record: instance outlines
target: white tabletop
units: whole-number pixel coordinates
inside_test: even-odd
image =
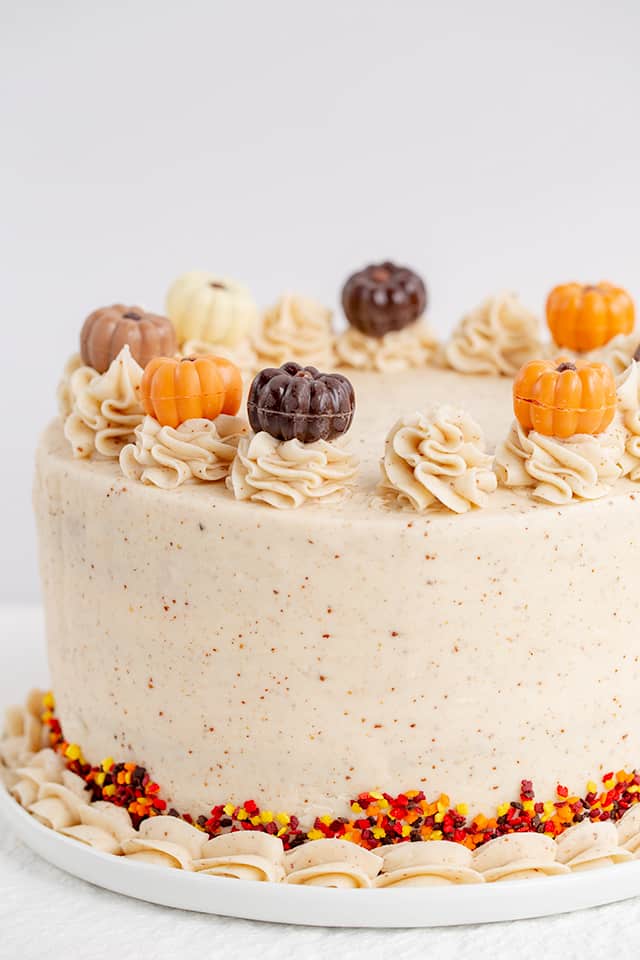
[[[532,958],[630,956],[632,945],[640,945],[640,898],[615,905],[554,918],[493,925],[406,931],[343,930],[272,925],[180,912],[132,900],[90,886],[51,867],[22,845],[4,825],[0,825],[0,960],[41,960],[45,955],[55,960],[108,960],[136,960],[147,956],[156,960],[258,957],[262,960],[319,957],[331,951],[339,960],[397,958],[401,960],[488,958]],[[31,686],[47,686],[41,611],[31,608],[0,608],[1,651],[0,656],[0,706],[21,701]]]

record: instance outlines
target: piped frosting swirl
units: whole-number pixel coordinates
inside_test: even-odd
[[[474,852],[472,860],[474,869],[481,873],[485,881],[490,882],[509,880],[518,880],[567,873],[568,867],[557,861],[557,846],[554,839],[544,834],[529,832],[505,835],[489,841]]]
[[[437,339],[426,322],[419,321],[398,331],[391,331],[378,338],[366,335],[354,327],[350,327],[336,338],[335,348],[338,365],[356,369],[377,371],[385,373],[400,372],[404,370],[425,367],[435,354],[437,349]]]
[[[498,482],[491,468],[492,458],[485,451],[485,443],[481,428],[467,413],[447,406],[440,406],[427,413],[415,413],[397,420],[386,438],[385,451],[381,463],[382,479],[381,488],[393,494],[398,502],[421,512],[437,504],[456,513],[465,513],[474,506],[479,507],[486,505],[488,495],[495,491]]]
[[[226,483],[236,499],[260,502],[281,509],[301,507],[305,502],[334,503],[344,497],[355,478],[358,464],[345,441],[340,439],[330,442],[322,440],[306,444],[296,440],[280,441],[263,431],[240,439],[235,460]]]
[[[265,311],[253,339],[253,346],[260,366],[278,366],[292,360],[304,366],[309,364],[324,369],[330,369],[333,365],[333,339],[331,327],[331,312],[320,304],[309,298],[286,294],[273,307]]]
[[[381,872],[376,881],[377,887],[411,887],[434,886],[468,883],[481,883],[484,879],[480,873],[474,869],[471,851],[462,845],[443,840],[403,843],[383,848],[381,854],[383,862]]]
[[[196,481],[214,482],[228,477],[240,438],[248,432],[248,425],[240,418],[221,415],[214,421],[203,419],[194,419],[186,421],[175,428],[160,425],[153,417],[147,416],[135,431],[135,443],[125,445],[120,454],[120,466],[126,477],[165,489],[174,489],[185,482]]]
[[[353,843],[340,839],[319,839],[303,845],[285,855],[286,882],[290,884],[350,889],[371,887],[381,867],[381,860],[379,856]]]
[[[577,435],[568,439],[546,436],[535,431],[526,432],[517,421],[513,422],[509,435],[496,453],[495,467],[500,483],[507,487],[529,487],[534,498],[550,504],[561,505],[569,503],[573,498],[596,499],[607,494],[612,483],[623,474],[625,432],[618,416],[607,430],[597,435]]]
[[[496,296],[489,297],[462,319],[443,350],[445,359],[449,366],[462,373],[513,376],[524,363],[540,354],[540,330],[538,318],[523,306],[513,293],[502,293]]]
[[[70,376],[67,396],[73,400],[73,407],[64,424],[64,433],[71,445],[74,458],[86,458],[96,452],[104,457],[117,459],[123,446],[134,440],[134,430],[142,422],[144,415],[141,402],[140,387],[143,371],[131,355],[129,347],[125,345],[105,373],[100,375],[90,367],[79,367]]]

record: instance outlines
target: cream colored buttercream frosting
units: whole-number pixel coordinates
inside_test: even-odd
[[[256,372],[259,367],[258,360],[250,338],[246,337],[233,346],[219,345],[206,340],[196,339],[191,339],[184,342],[179,352],[180,357],[208,356],[213,355],[224,357],[234,362],[241,370],[244,376],[249,376]]]
[[[279,441],[263,431],[252,436],[240,439],[227,484],[236,499],[263,503],[280,509],[300,507],[307,501],[333,503],[343,498],[354,480],[357,470],[357,461],[344,440],[329,442],[321,440],[306,445],[297,440]]]
[[[568,439],[546,436],[535,431],[526,432],[517,421],[513,422],[509,436],[496,453],[495,468],[500,482],[508,487],[530,488],[533,497],[547,503],[558,505],[568,504],[573,498],[597,499],[610,492],[612,485],[624,472],[625,432],[618,416],[606,431],[598,435],[577,435]]]
[[[220,876],[235,879],[278,882],[284,878],[284,850],[282,842],[276,837],[255,831],[227,833],[207,841],[202,847],[200,859],[194,862],[194,868],[200,873],[212,876]]]
[[[618,833],[618,844],[630,852],[637,858],[640,850],[640,805],[634,805],[627,810],[616,825]]]
[[[618,833],[614,824],[610,820],[591,822],[586,820],[569,828],[557,838],[557,859],[573,871],[592,869],[630,860],[632,856],[630,851],[619,846]]]
[[[75,458],[86,458],[95,452],[109,458],[117,458],[123,446],[133,440],[136,427],[142,422],[144,416],[141,402],[140,387],[143,371],[131,355],[129,347],[125,345],[105,373],[100,375],[90,367],[80,367],[72,373],[69,381],[68,396],[73,399],[73,408],[65,421],[64,430]]]
[[[175,428],[160,425],[154,418],[147,416],[135,431],[135,443],[129,444],[122,449],[119,460],[123,473],[127,477],[160,487],[166,490],[173,489],[188,481],[201,481],[212,482],[225,479],[228,475],[241,437],[249,432],[248,424],[241,418],[221,415],[214,421],[203,419],[194,419],[186,421]]]
[[[66,419],[72,411],[75,398],[71,385],[71,380],[74,373],[84,365],[80,354],[73,354],[68,360],[64,368],[62,377],[58,385],[56,394],[58,411],[61,418]]]
[[[286,882],[290,884],[339,888],[363,888],[370,887],[380,871],[381,861],[379,856],[353,843],[339,839],[319,839],[296,848],[285,856]]]
[[[568,357],[581,362],[603,362],[608,364],[613,370],[616,375],[623,373],[627,368],[633,359],[636,351],[640,345],[640,335],[637,331],[630,334],[620,334],[615,336],[605,345],[595,350],[586,352],[577,352],[558,347],[554,342],[549,343],[545,352],[549,358],[553,359],[560,355]]]
[[[482,875],[473,868],[473,861],[471,852],[461,844],[444,841],[428,841],[403,843],[383,848],[380,852],[383,863],[381,872],[376,881],[377,887],[410,887],[437,886],[464,883],[477,883],[485,881]]]
[[[535,314],[526,309],[513,293],[502,293],[488,298],[463,318],[443,350],[446,361],[453,369],[463,373],[514,376],[524,363],[540,355],[541,346],[539,321]]]
[[[637,484],[623,477],[599,500],[575,500],[567,510],[530,497],[530,488],[497,488],[484,508],[457,515],[445,509],[414,513],[374,506],[384,431],[406,411],[443,402],[470,411],[486,433],[488,450],[507,434],[512,416],[511,382],[505,377],[476,377],[434,367],[395,374],[350,371],[359,403],[348,440],[361,465],[350,495],[328,508],[311,500],[300,510],[274,511],[250,500],[238,501],[223,483],[192,483],[167,493],[125,478],[114,459],[75,460],[59,420],[48,426],[38,450],[35,495],[52,686],[64,734],[95,764],[111,754],[144,765],[161,785],[166,802],[184,812],[205,813],[217,802],[241,803],[251,797],[264,809],[297,813],[310,827],[316,815],[352,816],[348,801],[362,791],[380,789],[395,794],[415,785],[431,798],[443,793],[489,816],[501,801],[518,796],[521,777],[531,777],[539,798],[552,797],[559,782],[578,790],[605,770],[635,769],[640,755],[640,640],[640,598],[634,576],[640,532]],[[597,728],[584,720],[594,702],[599,704]]]
[[[568,872],[568,867],[557,861],[557,845],[553,838],[546,835],[533,832],[524,832],[505,835],[489,841],[475,850],[472,859],[473,867],[482,874],[485,881],[490,882],[527,879],[547,875],[555,875]]]
[[[623,473],[635,481],[640,480],[640,379],[637,361],[632,360],[630,364],[619,377],[617,391],[619,407],[626,432],[624,443],[625,449],[625,457],[623,461]]]
[[[481,428],[466,412],[446,406],[440,406],[426,413],[417,413],[403,417],[394,424],[386,439],[384,455],[381,464],[383,490],[391,492],[399,502],[420,511],[436,505],[444,507],[456,513],[466,513],[472,506],[481,507],[486,505],[488,497],[497,487],[496,477],[492,469],[492,457],[485,452],[485,441]]]
[[[312,365],[322,370],[330,370],[333,366],[333,338],[331,326],[331,311],[309,298],[285,294],[273,307],[265,311],[253,339],[253,346],[257,355],[259,367],[277,367],[288,361],[294,361],[304,365]]]
[[[379,338],[369,336],[351,326],[335,339],[335,350],[338,365],[363,370],[372,370],[384,373],[392,373],[426,366],[436,353],[437,339],[425,320],[412,324],[399,331],[391,331]]]

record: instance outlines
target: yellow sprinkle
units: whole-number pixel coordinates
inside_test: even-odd
[[[322,839],[324,835],[318,830],[314,828],[308,832],[307,836],[309,840],[315,840]]]
[[[274,815],[272,811],[266,810],[261,813],[261,820],[263,824],[268,824],[274,820]]]
[[[411,828],[408,824],[404,824],[402,828],[402,836],[405,837],[409,835],[410,835],[411,829]]]
[[[587,784],[587,793],[597,793],[597,784],[593,781],[589,781]]]
[[[290,823],[290,818],[288,814],[284,812],[279,812],[276,816],[276,820],[277,822],[286,826]]]
[[[555,812],[555,805],[552,801],[548,801],[544,803],[543,810],[544,814],[548,817],[553,815]]]
[[[51,692],[47,692],[43,697],[43,706],[49,710],[53,710],[55,706],[55,702],[53,694]]]
[[[227,816],[231,816],[234,812],[235,808],[233,804],[229,803],[228,803],[223,807],[223,811]]]
[[[78,744],[69,744],[65,751],[65,756],[72,760],[78,760],[81,756],[81,750]]]
[[[439,823],[443,823],[442,822],[444,818],[444,813],[440,812],[438,812],[435,816],[434,818],[435,822]]]
[[[281,837],[286,834],[287,830],[286,827],[282,827],[278,832],[276,836]]]
[[[328,815],[324,815],[319,818],[320,822],[327,826],[329,826],[330,825],[332,821],[332,817]]]
[[[246,820],[249,816],[247,812],[244,808],[240,808],[236,815],[236,818],[240,821]]]
[[[611,779],[604,781],[604,786],[607,790],[611,790],[615,784],[615,780],[613,778],[609,778]]]
[[[385,830],[381,827],[372,827],[372,832],[373,836],[377,839],[382,839],[385,835]]]
[[[523,810],[529,813],[534,813],[534,802],[531,800],[526,800],[522,802]]]
[[[439,830],[433,830],[430,835],[429,839],[432,840],[441,840],[442,838],[442,832]]]
[[[94,779],[98,786],[102,787],[104,784],[106,777],[106,773],[102,772],[101,772],[97,774],[96,774]]]
[[[382,793],[372,791],[370,794],[371,797],[377,800],[383,800],[384,798]]]
[[[115,785],[111,784],[104,787],[103,791],[103,795],[106,796],[112,796],[116,793],[116,789]]]
[[[250,821],[252,825],[256,826],[260,824],[261,820],[259,815],[255,815],[257,816],[252,817]]]
[[[456,812],[460,815],[465,817],[468,813],[468,805],[465,803],[459,803],[456,807]]]
[[[497,807],[497,813],[498,817],[504,816],[509,811],[510,804],[506,802]]]
[[[363,809],[360,805],[360,804],[354,801],[351,805],[351,808],[353,812],[358,813],[362,813]]]

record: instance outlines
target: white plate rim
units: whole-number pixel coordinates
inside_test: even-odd
[[[632,898],[640,894],[640,860],[567,875],[497,883],[414,888],[347,890],[234,880],[138,863],[98,851],[64,836],[39,823],[13,799],[0,780],[0,813],[18,838],[50,864],[93,885],[143,901],[184,910],[267,922],[317,926],[373,928],[416,928],[499,922],[548,916]]]

